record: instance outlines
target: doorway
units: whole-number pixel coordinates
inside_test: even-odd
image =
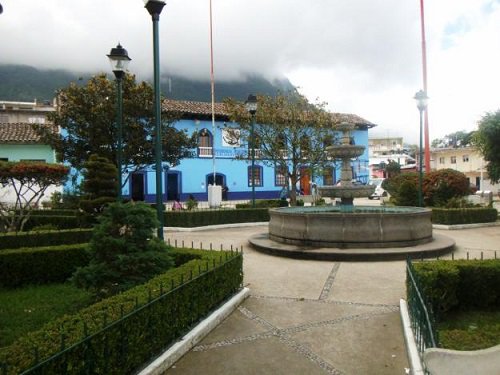
[[[168,172],[167,175],[167,179],[166,183],[167,189],[167,200],[171,201],[174,200],[179,200],[180,198],[180,172],[174,171],[176,172]]]
[[[301,194],[306,195],[311,195],[311,189],[310,170],[307,168],[301,168],[300,186],[300,190]]]
[[[133,173],[131,176],[131,199],[134,201],[144,201],[145,198],[144,193],[145,192],[144,175],[143,173]]]

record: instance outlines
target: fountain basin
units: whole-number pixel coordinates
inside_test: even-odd
[[[415,246],[432,241],[431,210],[417,207],[381,207],[359,206],[336,207],[332,206],[320,206],[318,207],[298,207],[278,208],[269,210],[270,215],[269,230],[269,239],[281,243],[311,247],[352,248],[378,248]]]
[[[340,198],[347,198],[368,197],[373,193],[375,189],[375,185],[350,185],[349,187],[341,186],[328,186],[318,186],[318,191],[321,197]]]

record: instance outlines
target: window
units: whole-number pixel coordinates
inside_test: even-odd
[[[262,167],[260,166],[254,166],[253,173],[253,178],[254,186],[263,186],[262,183],[263,178],[262,177]],[[248,186],[252,186],[252,168],[250,165],[248,168]]]
[[[212,136],[210,132],[206,129],[203,129],[199,132],[198,137],[198,153],[199,157],[211,157],[212,155]]]
[[[439,164],[445,164],[445,157],[439,157]]]
[[[463,158],[463,162],[469,162],[469,156],[467,155],[463,155],[462,160]]]
[[[286,168],[282,167],[276,167],[275,170],[275,186],[286,186],[287,184],[287,173]]]
[[[29,117],[28,120],[29,123],[34,124],[45,124],[45,118],[41,117]]]
[[[328,167],[323,170],[323,185],[326,185],[331,186],[335,184],[335,181],[334,177],[335,173],[335,169],[332,167]]]
[[[456,164],[456,156],[451,156],[450,160],[451,158],[451,164]]]

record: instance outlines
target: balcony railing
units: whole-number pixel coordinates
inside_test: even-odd
[[[201,157],[212,157],[213,155],[213,148],[211,147],[198,147],[198,156]]]

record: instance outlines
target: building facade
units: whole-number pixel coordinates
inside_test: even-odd
[[[0,101],[0,161],[8,161],[17,162],[21,161],[32,162],[39,162],[56,163],[56,158],[54,150],[49,146],[43,143],[38,135],[34,130],[33,124],[41,124],[45,126],[51,127],[55,132],[57,129],[47,122],[47,114],[55,110],[55,107],[46,103],[40,104],[36,102],[22,102]],[[6,188],[0,187],[0,202],[14,202],[16,198],[14,192]],[[45,195],[45,199],[49,199],[51,194],[56,191],[61,191],[62,187],[53,186],[48,189]]]
[[[441,148],[431,149],[431,167],[433,170],[448,169],[453,169],[465,174],[470,184],[476,186],[477,190],[498,192],[500,187],[498,184],[492,184],[488,176],[486,169],[486,163],[478,150],[473,147],[458,147],[456,148]]]
[[[223,187],[223,199],[232,200],[243,200],[252,198],[252,172],[249,160],[241,160],[240,156],[247,153],[247,146],[234,139],[234,135],[238,130],[238,124],[231,123],[222,103],[215,104],[215,124],[212,124],[211,103],[167,100],[163,102],[163,111],[175,113],[181,118],[173,124],[177,129],[197,134],[198,146],[193,152],[193,157],[182,159],[178,166],[164,166],[162,175],[163,201],[179,200],[184,201],[191,197],[201,201],[208,201],[208,186],[213,184],[215,169],[215,183]],[[288,180],[279,169],[264,164],[257,148],[254,168],[255,195],[257,199],[278,198],[283,190],[288,184]],[[123,195],[131,199],[154,202],[156,193],[155,172],[152,168],[148,168],[123,177],[128,180],[123,189]],[[348,121],[356,126],[352,135],[356,144],[368,146],[368,129],[376,125],[355,115],[349,114],[332,114],[336,121]],[[341,174],[332,163],[331,168],[324,170],[321,176],[312,176],[306,173],[301,179],[299,189],[305,194],[310,194],[312,183],[323,185],[335,184]],[[352,162],[353,173],[356,179],[366,183],[369,177],[368,164],[368,147],[362,156]]]

